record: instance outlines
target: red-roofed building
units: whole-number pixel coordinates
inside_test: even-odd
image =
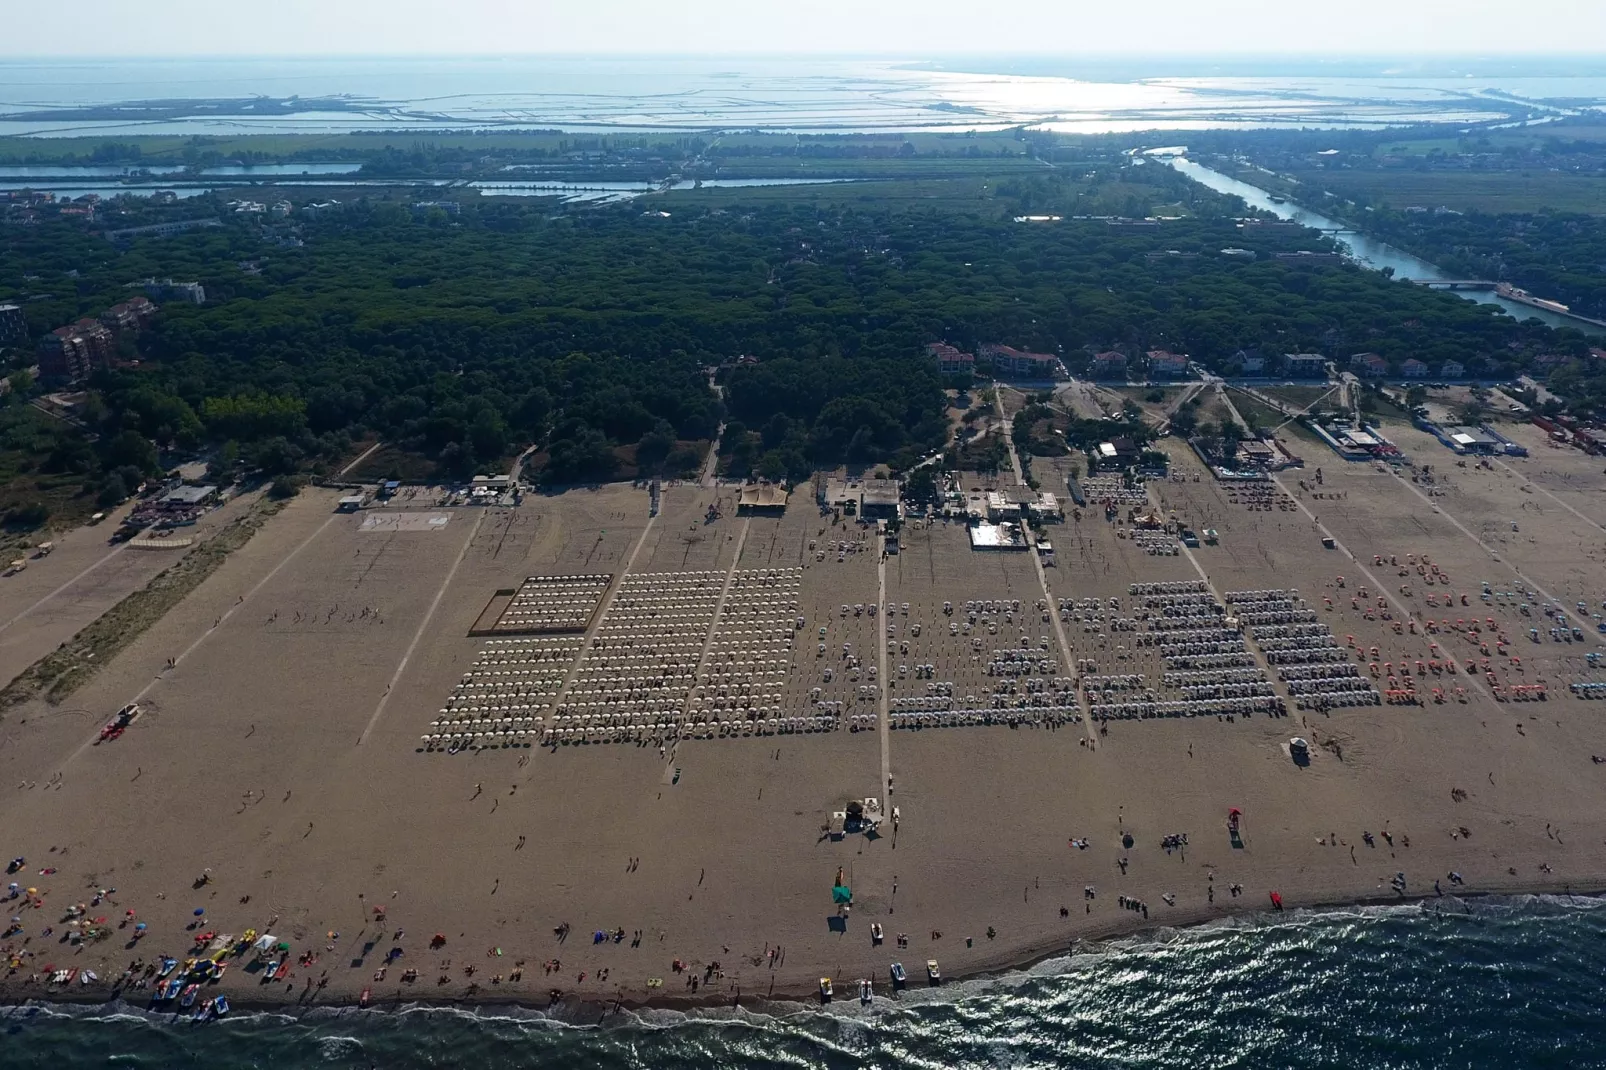
[[[974,373],[975,356],[948,344],[940,342],[932,342],[925,346],[926,353],[935,360],[940,374],[945,375],[970,375]]]
[[[1184,377],[1188,370],[1188,357],[1184,354],[1178,354],[1163,350],[1154,350],[1147,353],[1149,376],[1155,379],[1171,379]]]
[[[48,382],[76,382],[88,378],[93,371],[106,365],[110,359],[113,347],[113,336],[109,330],[94,320],[84,319],[73,325],[56,329],[42,339],[38,348],[41,378]]]
[[[1409,358],[1401,363],[1401,375],[1406,378],[1425,378],[1429,375],[1430,369],[1426,363],[1414,358]]]
[[[1349,369],[1357,375],[1365,377],[1380,377],[1386,374],[1388,369],[1388,363],[1381,355],[1374,353],[1361,353],[1350,356]]]
[[[1090,364],[1090,373],[1094,378],[1115,379],[1125,380],[1127,376],[1127,357],[1119,351],[1105,351],[1094,355]]]
[[[141,329],[156,312],[156,307],[149,299],[141,294],[112,307],[100,315],[99,321],[102,325],[117,334]]]
[[[1037,379],[1052,379],[1060,377],[1061,364],[1055,355],[1020,351],[1009,346],[988,342],[980,347],[980,357],[992,363],[996,375]]]

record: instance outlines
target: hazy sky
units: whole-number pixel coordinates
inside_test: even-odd
[[[6,0],[0,20],[0,56],[359,53],[728,52],[817,52],[923,56],[943,53],[1024,52],[1438,53],[1606,52],[1606,0],[1140,0],[679,0],[233,0],[75,0],[65,9],[27,0]]]

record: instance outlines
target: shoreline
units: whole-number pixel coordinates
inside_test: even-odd
[[[359,1010],[390,1013],[454,1010],[471,1014],[496,1009],[524,1011],[560,1025],[599,1028],[623,1013],[667,1011],[692,1016],[722,1010],[774,1017],[832,1006],[859,1006],[855,979],[834,978],[842,992],[830,1003],[821,1003],[816,990],[789,986],[759,996],[734,992],[646,997],[609,995],[598,990],[565,991],[562,998],[542,1003],[534,999],[484,993],[432,999],[425,993],[406,999],[401,991],[363,1006],[341,992],[327,1002],[297,998],[272,999],[254,995],[228,993],[232,1016],[274,1014],[301,1020],[323,1012],[339,1015]],[[947,976],[939,986],[924,985],[912,971],[904,994],[935,993],[977,983],[1028,979],[1031,970],[1046,962],[1127,949],[1136,943],[1160,943],[1159,933],[1196,934],[1219,928],[1242,928],[1236,923],[1337,914],[1349,909],[1420,906],[1443,900],[1464,904],[1488,904],[1497,900],[1535,900],[1543,898],[1593,901],[1596,906],[1606,906],[1606,884],[1582,892],[1560,885],[1527,884],[1511,890],[1462,892],[1442,895],[1374,896],[1295,904],[1281,911],[1269,907],[1222,912],[1188,909],[1179,920],[1167,924],[1107,925],[1053,948],[1027,947],[1018,952],[1005,952],[970,969]],[[31,1009],[99,1008],[120,1004],[115,1013],[189,1023],[189,1014],[151,1008],[148,1000],[128,1000],[116,986],[108,993],[75,993],[70,989],[20,997],[7,991],[12,982],[0,982],[0,1017]],[[900,1004],[903,997],[885,992],[885,981],[877,979],[876,1000]]]

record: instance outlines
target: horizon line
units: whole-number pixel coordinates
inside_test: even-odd
[[[1177,49],[1059,51],[1043,50],[1007,50],[849,51],[750,49],[714,51],[685,51],[566,49],[539,51],[334,51],[272,52],[217,51],[125,53],[121,54],[61,52],[0,53],[0,63],[72,60],[123,62],[150,60],[251,59],[293,60],[308,59],[498,59],[567,58],[717,59],[752,58],[936,59],[947,58],[1106,60],[1231,60],[1398,61],[1418,58],[1426,60],[1597,59],[1606,62],[1606,48],[1591,46],[1586,49],[1425,51],[1421,48],[1369,51],[1278,50],[1250,51],[1189,51]]]

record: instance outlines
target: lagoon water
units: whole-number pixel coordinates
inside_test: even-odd
[[[1540,68],[1487,60],[1441,61],[1429,69],[1397,61],[1289,71],[1167,58],[1163,65],[1068,59],[1047,66],[989,57],[677,57],[506,56],[502,57],[358,57],[130,59],[27,59],[0,62],[0,134],[208,134],[535,127],[575,130],[755,128],[808,131],[952,129],[994,129],[1024,123],[1077,132],[1245,126],[1361,126],[1420,121],[1461,123],[1495,119],[1509,112],[1513,98],[1556,114],[1606,101],[1606,68],[1577,61]],[[128,101],[161,102],[144,116],[82,111]]]
[[[1042,964],[1027,973],[909,993],[905,999],[772,1008],[766,1014],[737,1011],[616,1013],[600,1026],[511,1009],[408,1008],[312,1011],[303,1016],[239,1013],[221,1023],[196,1027],[127,1007],[67,1009],[23,1006],[0,1015],[0,1064],[11,1070],[72,1070],[105,1066],[219,1070],[246,1068],[361,1070],[564,1068],[787,1068],[1120,1068],[1124,1070],[1194,1070],[1198,1068],[1388,1070],[1587,1068],[1606,1066],[1606,1018],[1599,981],[1606,972],[1606,904],[1594,899],[1543,897],[1409,905],[1293,914],[1169,933]]]

